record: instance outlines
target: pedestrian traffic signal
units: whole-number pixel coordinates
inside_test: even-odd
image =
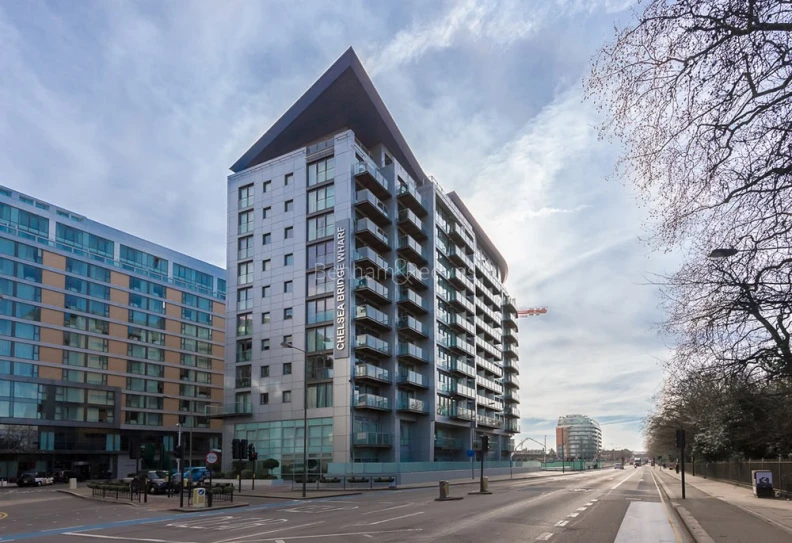
[[[485,435],[483,435],[481,439],[481,444],[483,452],[484,451],[488,451],[489,449],[489,436]]]
[[[245,460],[247,457],[248,446],[248,442],[245,438],[240,440],[239,450],[239,454],[238,459],[241,460]]]
[[[182,445],[177,445],[174,450],[173,453],[173,457],[179,459],[183,458],[183,449]]]
[[[234,460],[238,460],[242,458],[242,455],[240,451],[240,440],[238,439],[233,439],[232,442],[232,459]]]
[[[255,449],[255,447],[251,442],[248,446],[247,451],[247,457],[249,461],[253,461],[257,460],[257,453]]]

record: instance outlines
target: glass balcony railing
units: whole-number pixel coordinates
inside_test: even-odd
[[[413,199],[420,207],[421,209],[425,210],[426,206],[422,197],[418,192],[416,188],[411,185],[407,184],[403,184],[399,186],[398,195],[401,196],[406,196]]]
[[[397,324],[398,329],[404,329],[411,330],[419,334],[423,335],[427,335],[427,330],[425,325],[413,317],[411,316],[405,316],[398,319]]]
[[[510,401],[514,401],[519,402],[520,400],[519,394],[517,392],[510,390],[509,390],[505,392],[503,396],[505,400]]]
[[[368,260],[383,270],[388,270],[389,266],[388,262],[374,250],[368,247],[363,247],[356,250],[355,256],[355,260],[358,261]]]
[[[375,366],[371,364],[357,364],[355,367],[355,378],[369,378],[390,383],[390,372],[386,369]]]
[[[368,334],[358,334],[355,339],[355,348],[367,348],[375,350],[385,354],[390,354],[390,350],[389,343],[385,341]]]
[[[359,219],[355,221],[355,233],[366,233],[371,235],[378,240],[385,246],[390,247],[390,239],[387,233],[374,222],[369,219]]]
[[[369,305],[360,305],[355,308],[355,315],[356,319],[370,319],[384,326],[389,326],[389,316],[385,313]]]
[[[410,231],[410,233],[425,238],[427,234],[422,220],[412,211],[403,207],[398,214],[398,221],[402,224],[404,229]]]
[[[425,310],[428,310],[428,305],[426,301],[419,295],[412,290],[407,288],[402,288],[399,292],[398,302],[409,302]]]
[[[479,356],[476,356],[476,362],[477,366],[490,372],[494,374],[498,377],[500,377],[504,374],[502,368],[495,364]]]
[[[405,251],[409,254],[413,254],[419,256],[421,260],[425,261],[428,259],[427,254],[422,245],[409,235],[403,235],[399,237],[398,249]]]
[[[427,360],[424,353],[423,349],[411,343],[407,342],[400,342],[398,345],[397,356],[407,356],[426,362]]]
[[[471,387],[460,383],[456,383],[454,387],[454,394],[460,395],[470,399],[475,399],[477,395],[474,387]]]
[[[399,384],[406,384],[413,385],[421,387],[425,387],[427,386],[425,377],[421,374],[412,370],[405,368],[399,368]]]
[[[508,431],[518,433],[520,432],[520,427],[519,420],[508,420],[505,424],[505,429]]]
[[[498,394],[503,394],[503,385],[491,379],[482,376],[478,376],[476,380],[477,381],[477,385],[482,386]]]
[[[388,433],[368,432],[355,432],[353,437],[354,445],[361,446],[377,446],[388,447],[392,445],[392,435]]]
[[[355,177],[367,177],[373,180],[383,189],[389,193],[391,192],[388,180],[381,174],[377,170],[375,166],[367,162],[359,162],[352,165],[352,172]]]
[[[519,363],[517,359],[507,357],[504,361],[503,364],[504,369],[514,372],[519,373]]]
[[[513,385],[517,387],[519,387],[519,378],[516,376],[518,375],[510,374],[504,378],[504,383],[509,385]]]
[[[507,406],[504,411],[505,415],[508,416],[514,416],[519,417],[521,413],[520,412],[520,408],[517,406]]]
[[[502,428],[504,425],[504,420],[499,418],[494,417],[485,415],[478,415],[477,420],[480,425],[497,428]]]
[[[483,407],[494,410],[502,411],[504,407],[503,401],[499,399],[486,397],[481,394],[478,394],[476,399],[479,407]]]
[[[461,439],[450,438],[442,437],[435,437],[434,442],[435,448],[444,449],[449,449],[458,450],[463,448],[463,443]]]
[[[373,292],[386,299],[390,299],[389,293],[389,289],[374,279],[369,277],[359,279],[355,281],[355,289],[366,289]]]
[[[463,361],[458,359],[451,361],[451,367],[452,371],[457,371],[464,374],[472,377],[476,377],[476,371],[474,366]]]
[[[398,397],[398,408],[399,410],[415,412],[426,413],[426,409],[424,401],[404,395],[400,394]]]
[[[424,271],[418,266],[411,262],[406,262],[400,259],[397,262],[397,270],[398,274],[407,277],[411,277],[417,280],[422,283],[426,283],[426,279],[424,276]]]
[[[472,409],[456,406],[451,409],[451,416],[457,418],[465,420],[475,420],[475,413]]]
[[[361,190],[356,192],[355,197],[355,203],[360,204],[366,203],[369,204],[385,217],[390,219],[390,214],[386,205],[369,190]]]
[[[355,407],[369,407],[378,409],[389,410],[389,402],[387,397],[380,396],[372,394],[355,394]]]

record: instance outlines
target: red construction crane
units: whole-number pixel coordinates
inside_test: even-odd
[[[518,309],[517,314],[518,318],[522,318],[543,315],[547,313],[548,309],[547,307],[540,307],[536,308],[526,308]]]

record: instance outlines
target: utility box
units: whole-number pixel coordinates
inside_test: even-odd
[[[488,490],[488,477],[485,476],[481,478],[481,489],[479,489],[483,492],[487,492]]]
[[[752,470],[752,486],[754,495],[759,498],[774,498],[773,479],[772,471],[766,470]]]
[[[75,478],[70,478],[69,481],[69,489],[72,490],[76,490],[77,488],[77,479]]]
[[[439,484],[439,491],[440,499],[443,500],[448,498],[449,494],[449,485],[448,481],[440,481]]]

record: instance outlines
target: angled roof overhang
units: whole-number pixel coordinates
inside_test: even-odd
[[[351,129],[359,140],[368,148],[381,142],[418,183],[422,183],[426,177],[383,102],[353,49],[349,48],[272,126],[230,169],[236,173],[295,150],[342,129]]]

